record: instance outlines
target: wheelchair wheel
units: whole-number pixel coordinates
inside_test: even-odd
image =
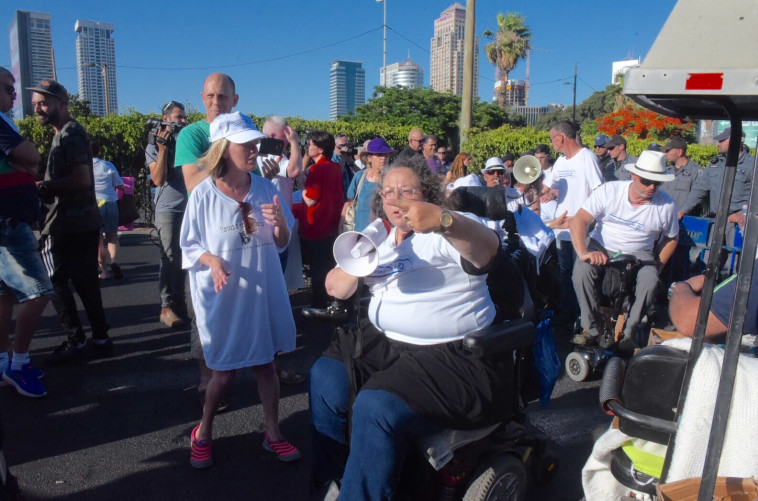
[[[508,454],[502,454],[491,458],[486,462],[474,473],[472,482],[463,497],[463,501],[493,501],[497,500],[520,501],[525,499],[528,478],[525,466],[521,460]]]
[[[576,352],[572,352],[567,357],[565,363],[565,370],[568,376],[573,380],[579,382],[585,381],[588,377],[590,373],[590,369],[589,362],[580,354]]]

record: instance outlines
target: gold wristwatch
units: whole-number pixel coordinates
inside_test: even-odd
[[[440,225],[439,229],[434,232],[441,234],[446,232],[450,227],[453,223],[453,217],[451,211],[443,207],[440,216]]]

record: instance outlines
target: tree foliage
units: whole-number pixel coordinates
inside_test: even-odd
[[[526,26],[524,16],[514,12],[506,12],[506,14],[498,13],[497,18],[497,31],[494,33],[487,29],[482,36],[491,40],[485,47],[485,53],[489,61],[496,67],[500,84],[498,95],[498,103],[502,109],[506,107],[507,82],[510,73],[521,59],[525,58],[531,47],[531,41],[532,35],[530,29]]]
[[[576,121],[582,132],[582,136],[597,134],[597,126],[596,119],[619,108],[625,104],[627,99],[621,93],[622,86],[618,84],[611,84],[601,91],[597,91],[592,94],[584,101],[577,106],[576,111]],[[555,123],[564,120],[572,120],[573,112],[573,107],[567,107],[547,114],[540,116],[536,122],[535,127],[540,130],[550,130]]]
[[[378,86],[367,103],[357,108],[354,115],[343,117],[337,123],[341,128],[343,123],[360,123],[369,124],[384,123],[388,125],[420,128],[427,134],[436,134],[442,143],[457,147],[459,135],[458,123],[461,109],[461,97],[448,92],[441,93],[429,88],[382,87]],[[476,102],[473,112],[473,128],[496,128],[505,124],[524,124],[523,117],[517,116],[488,103]]]

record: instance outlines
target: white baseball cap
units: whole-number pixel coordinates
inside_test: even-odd
[[[258,139],[266,137],[266,135],[259,131],[249,116],[237,111],[232,113],[221,114],[216,117],[210,125],[210,138],[211,142],[226,138],[230,141],[237,144],[243,144]]]

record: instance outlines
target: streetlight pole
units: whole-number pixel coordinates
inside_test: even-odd
[[[383,55],[382,78],[382,86],[386,86],[386,70],[387,42],[387,0],[375,0],[378,2],[383,4],[384,9],[383,30]]]
[[[108,66],[106,62],[100,63],[95,63],[89,62],[84,65],[88,67],[99,67],[102,72],[104,80],[105,106],[105,113],[107,117],[110,113],[109,94],[109,85],[108,72],[107,70]]]
[[[577,70],[577,65],[575,64],[574,72],[573,87],[573,93],[572,116],[572,121],[575,126],[577,125],[576,120],[576,92]]]

